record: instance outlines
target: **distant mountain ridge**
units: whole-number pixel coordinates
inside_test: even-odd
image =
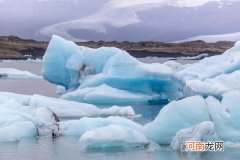
[[[168,43],[147,41],[139,42],[130,42],[126,41],[122,42],[113,41],[109,42],[103,41],[90,41],[86,42],[75,42],[79,45],[93,48],[106,47],[116,47],[125,50],[135,57],[141,57],[141,58],[150,56],[157,57],[168,57],[191,56],[195,56],[199,55],[203,53],[207,53],[211,56],[212,55],[220,54],[233,46],[235,42],[225,41],[218,42],[214,43],[207,43],[203,41],[197,41],[178,43]],[[14,36],[0,36],[0,59],[17,59],[38,58],[42,58],[45,52],[49,42],[43,42],[39,41],[22,39],[18,37]]]

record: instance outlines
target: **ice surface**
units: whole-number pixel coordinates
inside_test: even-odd
[[[0,68],[0,79],[41,79],[42,77],[26,71],[21,71],[16,69],[10,68]]]
[[[173,138],[179,130],[191,127],[204,121],[210,121],[210,117],[209,117],[207,105],[204,99],[200,96],[192,96],[194,97],[189,97],[178,101],[174,101],[165,106],[159,113],[158,115],[154,121],[149,123],[144,126],[144,131],[148,138],[158,142],[160,144],[170,144]]]
[[[11,99],[0,105],[0,134],[1,136],[0,141],[18,141],[24,138],[33,138],[39,135],[41,136],[44,135],[50,134],[53,130],[57,129],[56,119],[54,119],[52,111],[46,108],[36,109],[34,109],[28,106],[24,106],[19,103],[15,100]]]
[[[108,116],[113,115],[130,116],[134,116],[135,114],[131,106],[125,107],[119,107],[115,106],[101,110],[94,106],[89,104],[82,104],[80,103],[45,97],[37,95],[31,96],[27,96],[24,101],[19,98],[25,95],[19,95],[12,93],[2,93],[4,96],[1,95],[0,97],[4,97],[5,102],[0,105],[0,134],[1,136],[0,141],[18,141],[24,138],[33,138],[37,136],[49,136],[53,133],[57,135],[76,135],[80,137],[82,134],[90,129],[94,129],[102,126],[106,126],[111,124],[115,124],[120,126],[127,127],[135,129],[139,131],[142,130],[142,126],[130,120],[123,118],[118,117],[100,118],[95,118],[91,119],[83,118],[79,120],[74,120],[64,121],[60,123],[59,122],[58,114],[63,117],[72,116],[102,116],[100,115]],[[80,135],[79,130],[83,132]]]
[[[209,112],[211,116],[212,121],[213,121],[215,126],[215,130],[219,138],[225,141],[239,142],[240,140],[240,124],[238,123],[240,119],[240,110],[239,106],[240,102],[240,91],[232,91],[227,93],[223,94],[223,98],[221,102],[220,101],[212,97],[208,97],[207,101],[209,108]]]
[[[71,91],[77,89],[74,93],[67,94],[64,98],[81,101],[105,103],[111,103],[110,98],[113,98],[113,103],[118,101],[123,102],[123,97],[126,92],[125,103],[138,100],[143,97],[146,103],[146,98],[150,100],[157,97],[160,99],[178,99],[182,97],[182,83],[175,71],[166,65],[162,64],[146,64],[142,63],[128,54],[127,52],[116,48],[106,48],[92,49],[78,46],[72,42],[68,41],[56,36],[53,36],[43,59],[43,75],[45,79],[52,83],[64,86],[66,89]],[[99,89],[107,89],[107,93]]]
[[[219,75],[224,74],[232,73],[233,72],[240,69],[240,53],[239,55],[240,49],[240,41],[234,45],[234,47],[228,50],[224,53],[221,55],[214,56],[206,58],[186,68],[180,72],[181,76],[186,80],[193,79],[204,80],[209,78],[213,78]]]
[[[232,90],[239,90],[240,88],[240,72],[239,70],[235,71],[235,72],[227,74],[222,74],[213,78],[202,80],[188,80],[186,83],[186,85],[184,91],[185,95],[187,95],[196,94],[205,96],[212,95],[216,97],[218,97],[222,95],[222,94]]]
[[[103,109],[98,109],[95,105],[84,103],[80,103],[56,98],[52,98],[39,95],[35,95],[31,96],[27,95],[23,95],[12,93],[4,92],[0,92],[0,105],[1,103],[1,97],[3,97],[3,101],[6,100],[14,99],[16,100],[23,105],[27,106],[31,106],[33,108],[44,108],[46,107],[50,109],[55,113],[61,118],[78,118],[82,117],[109,116],[113,115],[118,116],[124,116],[129,117],[127,116],[133,117],[137,115],[135,113],[131,106],[123,107],[119,107],[115,106]]]
[[[212,95],[219,98],[222,94],[235,89],[239,89],[238,85],[240,64],[240,42],[237,42],[234,47],[228,50],[221,55],[207,57],[194,64],[188,65],[182,65],[173,61],[170,61],[163,64],[147,64],[140,62],[131,56],[126,52],[117,48],[105,47],[97,49],[92,49],[78,46],[72,42],[63,39],[57,36],[53,36],[43,60],[44,65],[43,72],[44,78],[52,83],[64,86],[66,90],[61,89],[60,93],[63,94],[62,98],[80,102],[100,104],[121,104],[142,103],[146,103],[152,100],[166,99],[170,101],[175,100],[194,95],[202,95],[205,97]],[[206,54],[202,54],[196,58],[206,56]]]
[[[99,148],[126,147],[143,147],[149,143],[148,139],[146,138],[144,134],[134,129],[128,128],[123,126],[115,125],[108,125],[110,126],[102,127],[85,132],[81,137],[79,141],[81,145],[85,148]]]
[[[80,138],[85,132],[102,127],[105,127],[111,125],[116,125],[129,128],[142,132],[143,128],[144,127],[128,119],[120,117],[116,117],[98,118],[89,118],[85,117],[78,120],[72,120],[60,122],[60,130],[62,135],[67,135],[76,136]]]
[[[109,86],[105,84],[104,84],[97,87],[87,88],[82,89],[78,89],[72,92],[70,92],[62,96],[63,99],[81,102],[99,104],[109,104],[110,101],[113,104],[125,104],[127,101],[129,104],[138,103],[146,103],[149,99],[153,98],[150,95],[141,93],[134,93],[130,91],[117,89]]]
[[[184,151],[184,145],[185,145],[187,141],[194,141],[194,142],[211,140],[216,139],[214,136],[215,136],[214,126],[213,122],[209,121],[204,121],[206,122],[201,122],[201,123],[189,128],[183,129],[177,132],[176,136],[173,139],[170,145],[170,146],[173,150]]]

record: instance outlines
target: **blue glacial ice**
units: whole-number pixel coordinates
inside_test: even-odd
[[[240,124],[238,123],[240,115],[239,105],[240,101],[239,81],[240,57],[240,42],[236,43],[234,47],[221,55],[206,58],[194,64],[188,65],[183,65],[173,62],[169,62],[162,64],[145,64],[130,56],[127,52],[114,48],[106,48],[92,49],[78,46],[72,42],[68,41],[54,35],[43,59],[43,77],[50,82],[65,87],[58,90],[63,94],[61,98],[51,98],[38,95],[19,95],[12,93],[0,93],[0,133],[1,137],[0,140],[4,140],[4,135],[11,129],[22,134],[17,134],[7,135],[6,139],[14,141],[27,137],[34,137],[39,134],[42,135],[49,134],[52,130],[56,131],[59,135],[68,136],[74,136],[78,138],[81,144],[87,148],[92,148],[92,146],[106,147],[117,146],[130,146],[147,145],[153,142],[160,144],[172,144],[172,149],[179,149],[179,144],[187,140],[201,140],[213,133],[215,137],[225,141],[236,142],[240,142]],[[154,99],[167,99],[171,102],[165,106],[159,113],[155,120],[143,126],[129,119],[121,117],[114,117],[100,118],[100,116],[111,116],[109,115],[129,117],[136,116],[131,107],[122,107],[113,106],[112,108],[100,109],[92,104],[104,104],[145,103]],[[54,118],[54,113],[61,118],[71,117],[80,118],[82,119],[69,120],[58,122]]]
[[[63,96],[65,99],[69,99],[81,102],[96,103],[110,103],[109,99],[113,99],[113,102],[116,102],[123,103],[123,97],[127,98],[129,95],[129,99],[125,99],[124,103],[130,102],[136,102],[143,97],[144,101],[154,99],[169,99],[169,100],[182,98],[182,82],[173,69],[163,64],[145,64],[132,57],[125,51],[115,48],[108,48],[104,47],[97,49],[92,49],[85,47],[80,47],[73,43],[74,42],[67,41],[57,36],[53,36],[43,59],[43,75],[45,79],[52,83],[63,86],[70,91],[77,90],[72,93],[67,93]],[[102,88],[107,90],[104,94]]]
[[[178,101],[174,101],[165,106],[159,113],[158,115],[154,121],[149,123],[144,126],[144,131],[147,136],[151,139],[159,143],[160,144],[170,144],[173,138],[179,130],[191,127],[204,121],[210,121],[210,117],[208,113],[208,110],[207,105],[205,99],[200,96],[192,96],[194,97],[189,97]]]
[[[206,58],[196,63],[188,65],[182,65],[172,61],[161,64],[147,64],[140,62],[125,51],[115,48],[109,48],[105,47],[94,49],[78,46],[74,43],[63,39],[57,36],[53,36],[51,40],[43,60],[43,75],[45,79],[52,83],[66,88],[59,90],[63,99],[71,100],[81,102],[99,104],[119,104],[146,103],[150,101],[169,100],[169,101],[176,100],[193,95],[202,95],[205,97],[212,95],[219,98],[222,94],[235,89],[239,89],[238,84],[239,78],[240,58],[239,54],[240,46],[240,42],[237,42],[234,47],[228,50],[223,54]]]
[[[144,133],[148,138],[158,142],[160,144],[170,144],[173,139],[177,134],[180,130],[192,127],[201,123],[205,121],[210,121],[214,124],[214,128],[216,135],[220,140],[232,142],[240,142],[240,126],[238,122],[240,115],[240,110],[238,105],[240,102],[240,91],[231,91],[224,94],[221,96],[223,97],[221,101],[211,96],[210,96],[205,99],[200,96],[195,96],[186,98],[178,101],[174,101],[170,103],[161,110],[155,120],[149,123],[144,126]]]

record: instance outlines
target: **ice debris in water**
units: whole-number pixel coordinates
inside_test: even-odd
[[[0,68],[0,79],[42,79],[42,77],[34,74],[27,71],[21,71],[16,69],[10,68]]]

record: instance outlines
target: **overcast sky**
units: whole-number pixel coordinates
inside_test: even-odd
[[[25,38],[33,38],[39,40],[48,40],[54,34],[73,40],[114,40],[121,41],[125,40],[134,41],[139,41],[148,40],[169,42],[198,37],[209,37],[208,35],[230,38],[234,37],[236,39],[240,38],[240,0],[0,0],[0,35],[16,35]]]

